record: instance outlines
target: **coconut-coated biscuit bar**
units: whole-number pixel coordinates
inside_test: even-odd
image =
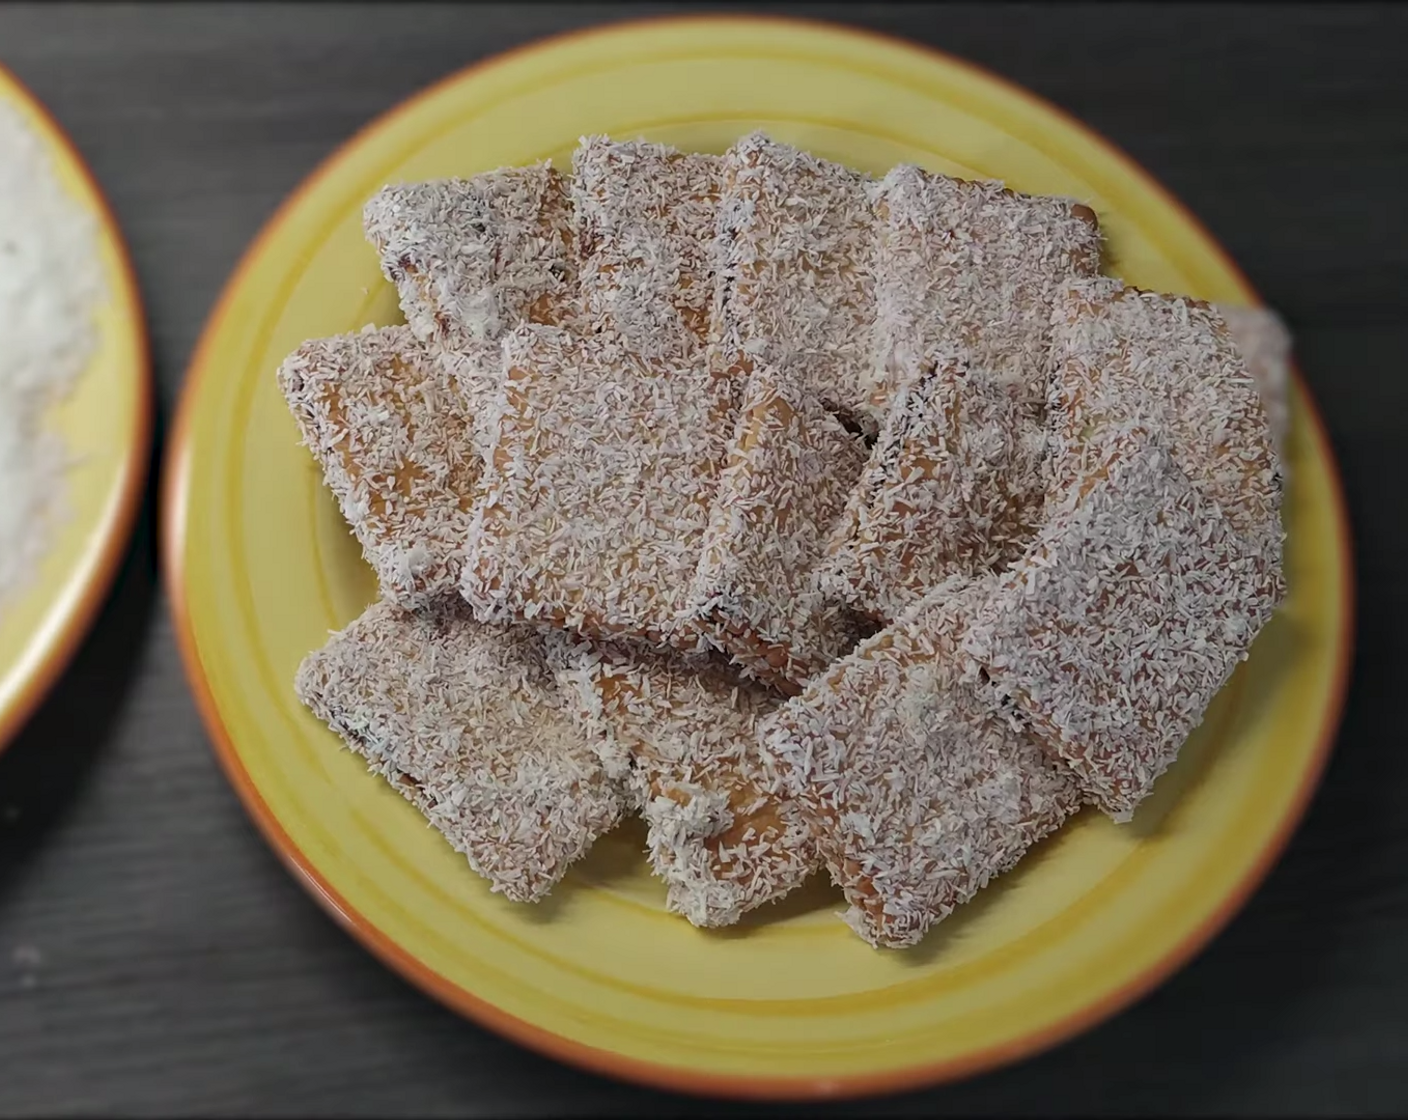
[[[870,357],[875,306],[872,269],[876,229],[868,195],[869,177],[755,133],[737,142],[723,156],[723,182],[719,213],[719,270],[714,359],[723,366],[749,370],[755,360],[769,365],[833,411],[851,415],[865,404],[866,365]]]
[[[1109,277],[1071,283],[1059,297],[1054,316],[1050,398],[1050,486],[1057,489],[1088,475],[1104,454],[1110,434],[1132,426],[1146,427],[1171,453],[1181,470],[1221,511],[1235,531],[1260,538],[1280,535],[1281,476],[1266,413],[1255,383],[1222,318],[1211,306],[1193,299],[1139,291]]]
[[[364,206],[364,231],[379,255],[384,274],[397,287],[407,322],[418,339],[457,351],[473,348],[475,343],[494,343],[519,322],[561,325],[576,301],[571,228],[572,210],[564,178],[546,163],[527,167],[502,169],[474,176],[386,186]]]
[[[304,660],[295,679],[298,697],[378,773],[407,798],[493,888],[515,902],[533,902],[542,898],[594,841],[617,823],[624,807],[621,787],[607,776],[574,710],[565,704],[543,636],[530,629],[479,624],[453,596],[421,612],[409,614],[382,600]]]
[[[482,461],[473,444],[470,409],[445,365],[401,325],[305,342],[284,361],[278,372],[279,385],[309,447],[388,598],[407,608],[417,606],[458,587],[463,547],[471,520],[470,511],[481,494]]]
[[[938,355],[893,395],[878,440],[831,536],[823,586],[874,619],[892,622],[946,577],[957,574],[974,576],[997,569],[1019,556],[1032,533],[1042,505],[1041,442],[1024,425],[1019,406],[998,376],[965,357]]]
[[[590,637],[637,636],[694,650],[702,644],[702,634],[684,615],[734,414],[732,386],[698,356],[678,362],[645,359],[625,348],[615,334],[582,335],[531,325],[514,331],[504,342],[505,379],[484,502],[477,509],[470,530],[461,591],[483,619],[503,621],[520,619],[569,628]]]
[[[1069,199],[1022,194],[995,182],[959,180],[903,164],[892,169],[874,189],[879,242],[875,260],[874,384],[870,408],[881,420],[889,397],[913,368],[934,353],[962,354],[1006,384],[1028,420],[1040,421],[1045,403],[1045,381],[1053,305],[1059,290],[1070,280],[1099,274],[1100,232],[1093,209]]]
[[[663,145],[643,142],[613,142],[603,137],[584,137],[574,156],[575,177],[572,188],[580,261],[583,313],[590,322],[602,322],[620,335],[625,345],[643,358],[680,358],[706,343],[715,284],[715,236],[722,165],[718,156],[682,153]]]
[[[1095,468],[1055,500],[1029,552],[999,578],[996,592],[978,607],[962,638],[962,649],[982,670],[994,693],[1010,703],[1053,753],[1069,765],[1093,799],[1116,820],[1126,820],[1173,760],[1284,595],[1280,533],[1243,537],[1214,502],[1179,469],[1173,455],[1139,429],[1115,434]]]
[[[953,577],[892,626],[871,637],[821,675],[765,722],[761,732],[764,760],[785,791],[797,799],[814,827],[823,859],[850,906],[845,919],[864,940],[877,947],[908,947],[996,876],[1012,867],[1034,845],[1080,807],[1080,793],[1067,768],[1049,759],[1032,735],[1001,715],[971,683],[971,668],[956,648],[966,620],[991,589],[991,583]]]
[[[687,655],[616,642],[580,651],[577,664],[562,674],[565,686],[577,695],[588,728],[594,732],[607,771],[625,785],[648,825],[648,853],[653,869],[668,885],[667,906],[698,926],[729,926],[747,911],[783,895],[802,882],[818,865],[813,838],[793,803],[774,792],[760,765],[756,735],[758,721],[784,702],[780,693],[741,677],[715,656]]]
[[[855,644],[858,622],[840,597],[824,592],[817,581],[827,539],[866,460],[864,444],[816,401],[765,364],[754,365],[728,455],[715,493],[692,596],[694,613],[707,625],[716,643],[747,671],[790,692]]]

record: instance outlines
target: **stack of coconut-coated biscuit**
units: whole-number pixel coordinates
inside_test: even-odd
[[[383,189],[365,207],[365,230],[400,298],[406,324],[305,343],[279,369],[280,388],[380,583],[381,599],[303,663],[295,685],[305,703],[397,788],[509,899],[537,901],[627,812],[645,818],[651,867],[668,885],[667,906],[699,926],[727,925],[824,869],[846,894],[848,923],[872,945],[907,946],[1087,803],[1126,821],[1167,766],[1282,598],[1280,468],[1251,353],[1238,346],[1267,324],[1187,298],[1146,293],[1101,275],[1099,222],[1090,206],[897,166],[879,180],[755,134],[718,156],[588,137],[567,175],[545,164]]]

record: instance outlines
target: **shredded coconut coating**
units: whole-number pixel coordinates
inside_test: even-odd
[[[1289,330],[1279,316],[1268,309],[1215,305],[1246,365],[1247,371],[1256,383],[1267,417],[1272,439],[1285,470],[1284,447],[1290,424],[1290,400],[1292,340]]]
[[[850,905],[845,920],[874,947],[908,947],[996,876],[1012,867],[1033,844],[1054,830],[1081,805],[1078,787],[1064,767],[1048,759],[1034,738],[998,715],[969,683],[971,673],[956,647],[965,621],[991,589],[991,582],[968,583],[954,576],[899,622],[864,642],[765,722],[762,729],[764,761],[811,817],[825,863]]]
[[[618,785],[607,777],[576,716],[558,686],[543,637],[531,630],[486,626],[473,620],[464,606],[451,597],[420,613],[406,613],[383,600],[302,663],[295,682],[298,697],[425,815],[494,890],[519,903],[541,900],[577,858],[620,820],[624,802]]]
[[[397,288],[408,324],[419,339],[455,350],[471,349],[475,343],[494,342],[519,322],[559,325],[577,290],[572,257],[571,207],[564,179],[546,163],[530,167],[503,169],[468,178],[386,186],[367,202],[363,215],[365,234],[380,256],[383,272]]]
[[[1033,535],[1043,502],[1042,433],[1023,423],[1021,408],[1000,378],[963,357],[937,356],[895,393],[876,444],[829,543],[830,556],[821,584],[872,618],[892,622],[949,575],[975,576],[1004,567],[1020,556]]]
[[[585,722],[595,734],[607,772],[624,783],[648,824],[648,853],[654,872],[668,884],[667,908],[703,928],[737,923],[742,914],[789,892],[819,866],[814,839],[793,802],[778,795],[762,769],[758,754],[757,723],[781,704],[785,698],[765,686],[741,678],[715,657],[652,650],[631,643],[579,647],[578,662],[559,676],[576,693]]]
[[[487,453],[490,435],[482,419],[501,382],[501,339],[522,322],[563,326],[579,307],[571,203],[564,177],[545,163],[530,167],[496,170],[476,177],[387,186],[364,207],[364,229],[379,255],[384,274],[396,285],[407,322],[414,334],[447,363],[474,409],[477,445]]]
[[[1093,210],[1072,200],[1019,194],[997,183],[956,180],[906,165],[893,168],[873,190],[879,233],[874,277],[876,306],[868,424],[882,429],[874,456],[830,546],[835,560],[822,585],[848,594],[854,607],[884,621],[896,618],[929,587],[950,573],[975,574],[1014,559],[1039,514],[1052,308],[1059,293],[1072,279],[1099,273],[1100,231]]]
[[[717,156],[680,153],[663,145],[640,142],[615,143],[603,137],[584,137],[574,156],[575,179],[573,189],[579,245],[583,310],[587,319],[619,334],[625,346],[646,360],[679,360],[707,342],[715,282],[715,237],[722,164]]]
[[[470,535],[474,561],[466,570],[462,591],[483,618],[536,620],[574,629],[587,636],[632,635],[696,650],[706,642],[702,631],[684,612],[735,411],[729,372],[711,367],[693,310],[706,306],[714,281],[712,242],[718,163],[714,157],[685,157],[664,147],[587,138],[577,150],[577,245],[582,252],[579,331],[520,328],[503,343],[504,387],[492,443],[489,497]]]
[[[755,133],[737,142],[723,157],[723,191],[718,215],[719,257],[714,360],[722,366],[749,372],[754,361],[766,363],[832,410],[852,416],[865,404],[865,367],[870,358],[875,305],[872,265],[876,238],[866,176]]]
[[[1058,292],[1073,278],[1097,276],[1100,263],[1100,233],[1093,209],[1069,199],[1020,194],[997,182],[957,180],[904,164],[891,169],[875,190],[878,237],[875,283],[874,355],[869,367],[879,375],[870,404],[882,418],[888,399],[910,372],[933,353],[966,354],[974,364],[1007,383],[1028,419],[1040,423],[1045,406],[1047,358],[1051,339],[1051,312]]]
[[[480,496],[483,463],[474,446],[465,403],[444,363],[425,349],[405,327],[392,327],[309,341],[288,357],[278,371],[279,384],[311,451],[378,579],[384,597],[412,609],[458,587],[472,508]]]
[[[694,608],[716,641],[742,668],[790,692],[853,646],[859,636],[855,617],[840,597],[823,592],[817,579],[827,537],[866,461],[865,445],[817,402],[760,363],[750,378],[726,464],[720,477],[695,581]]]
[[[685,612],[733,416],[733,388],[697,356],[681,362],[643,360],[608,332],[584,337],[549,328],[523,327],[504,340],[506,379],[486,497],[471,525],[462,591],[482,619],[506,621],[517,618],[570,628],[592,638],[630,634],[695,650],[704,640]]]
[[[1094,470],[1056,501],[1030,552],[1001,577],[996,594],[980,606],[963,638],[963,650],[982,669],[991,685],[1074,771],[1089,794],[1116,820],[1127,820],[1176,755],[1283,596],[1280,535],[1245,538],[1144,431],[1118,432]]]
[[[1235,531],[1260,538],[1280,538],[1281,476],[1259,392],[1220,315],[1206,304],[1189,298],[1154,294],[1123,286],[1118,280],[1102,278],[1071,283],[1058,301],[1055,313],[1050,400],[1052,445],[1051,486],[1058,489],[1090,474],[1102,455],[1109,434],[1134,426],[1144,426],[1171,450],[1181,470],[1219,508]]]

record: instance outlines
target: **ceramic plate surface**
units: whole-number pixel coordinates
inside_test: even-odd
[[[579,136],[597,132],[718,153],[751,128],[876,174],[903,160],[958,176],[999,178],[1024,191],[1073,195],[1096,207],[1109,238],[1111,270],[1143,287],[1243,304],[1257,297],[1209,235],[1137,166],[1075,121],[1012,85],[949,57],[843,29],[775,20],[692,18],[611,27],[537,44],[452,77],[379,119],[329,160],[276,215],[243,262],[208,325],[189,377],[166,478],[165,554],[188,668],[223,766],[267,837],[323,904],[384,961],[451,1006],[525,1044],[599,1071],[671,1088],[737,1095],[799,1097],[899,1089],[980,1070],[1045,1047],[1127,1004],[1188,958],[1242,903],[1280,850],[1317,780],[1337,724],[1348,659],[1350,624],[1348,534],[1332,456],[1310,399],[1296,389],[1287,512],[1289,599],[1134,823],[1122,828],[1089,811],[909,952],[875,952],[838,921],[839,895],[822,879],[730,931],[702,932],[663,911],[664,888],[648,874],[640,829],[628,826],[602,841],[541,907],[505,903],[417,815],[297,703],[291,684],[298,661],[372,601],[375,584],[280,399],[274,370],[304,339],[399,321],[396,301],[359,229],[362,203],[385,182],[474,173],[551,157],[565,168]]]

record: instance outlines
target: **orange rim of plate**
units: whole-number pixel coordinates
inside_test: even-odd
[[[162,549],[165,575],[182,660],[218,761],[250,816],[288,869],[335,920],[377,958],[427,994],[479,1024],[550,1057],[595,1073],[670,1091],[731,1098],[789,1100],[854,1097],[901,1092],[975,1075],[1035,1054],[1067,1040],[1133,1004],[1197,954],[1245,904],[1281,854],[1308,807],[1332,749],[1343,708],[1352,658],[1354,575],[1348,517],[1339,470],[1325,426],[1298,368],[1293,368],[1312,435],[1325,449],[1343,579],[1338,661],[1317,744],[1300,787],[1278,829],[1242,881],[1203,924],[1158,963],[1122,987],[1053,1025],[962,1058],[879,1073],[829,1079],[716,1075],[647,1062],[575,1042],[505,1012],[446,979],[416,959],[345,901],[292,841],[251,780],[221,718],[203,669],[187,607],[183,549],[191,451],[189,431],[193,397],[206,368],[208,349],[243,274],[308,190],[330,173],[345,152],[371,133],[389,128],[414,105],[477,72],[570,41],[638,27],[694,23],[762,24],[837,31],[898,47],[965,70],[1057,116],[1127,168],[1149,190],[1196,228],[1251,295],[1257,294],[1243,272],[1197,217],[1130,156],[1071,114],[991,70],[935,48],[877,32],[827,21],[758,15],[708,14],[625,20],[541,38],[454,71],[373,119],[318,165],[268,220],[237,266],[207,322],[191,362],[175,423],[162,485]]]
[[[154,421],[154,397],[150,341],[138,282],[128,247],[108,198],[78,148],[44,103],[5,65],[0,62],[0,79],[12,87],[42,123],[41,137],[49,146],[59,148],[82,180],[88,203],[100,221],[101,234],[111,240],[119,266],[120,282],[112,297],[135,328],[130,365],[140,378],[139,400],[125,457],[121,465],[117,492],[98,527],[99,543],[86,584],[49,637],[47,649],[29,673],[14,701],[0,716],[0,754],[9,746],[47,695],[78,650],[106,600],[124,556],[145,488]]]

